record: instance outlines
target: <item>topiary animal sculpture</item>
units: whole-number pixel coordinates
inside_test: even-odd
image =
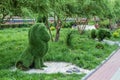
[[[28,46],[22,54],[19,59],[16,63],[16,67],[20,69],[25,70],[30,68],[34,68],[39,69],[43,67],[44,66],[43,62],[43,58],[46,53],[47,53],[48,49],[48,42],[50,39],[50,37],[45,27],[47,27],[42,23],[38,23],[34,25],[33,25],[29,31],[28,36],[29,42]]]

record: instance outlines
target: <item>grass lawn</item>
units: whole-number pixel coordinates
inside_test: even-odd
[[[94,40],[89,37],[90,35],[90,31],[85,32],[85,34],[77,36],[75,33],[74,37],[77,37],[72,41],[74,45],[73,45],[72,49],[66,45],[66,41],[67,33],[72,29],[61,29],[61,31],[60,40],[57,42],[49,42],[49,49],[48,53],[45,57],[45,61],[59,61],[70,62],[82,68],[89,69],[89,70],[93,69],[97,66],[107,57],[116,49],[117,49],[118,46],[112,45],[114,46],[111,46],[107,44],[102,44],[104,45],[104,49],[98,49],[95,47],[98,42],[99,41]],[[11,29],[8,29],[0,30],[0,80],[79,80],[85,75],[83,74],[65,74],[67,75],[59,73],[55,74],[26,74],[20,71],[11,72],[9,69],[14,66],[16,61],[19,57],[19,56],[23,51],[26,47],[28,42],[28,36],[27,38],[29,28],[15,28]],[[55,31],[52,31],[53,36],[55,36]]]

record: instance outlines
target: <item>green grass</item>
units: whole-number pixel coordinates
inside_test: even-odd
[[[20,71],[16,71],[14,72],[6,70],[0,70],[0,80],[79,80],[85,75],[83,74],[80,75],[76,74],[63,74],[59,73],[55,74],[30,74],[24,73]]]
[[[111,46],[106,44],[102,44],[104,45],[104,49],[98,49],[95,47],[98,42],[99,41],[93,40],[89,37],[90,31],[86,32],[85,33],[85,34],[77,36],[78,35],[74,35],[76,36],[75,41],[76,40],[79,40],[77,44],[73,41],[75,47],[73,48],[71,48],[66,45],[66,41],[67,33],[69,33],[71,29],[61,29],[60,40],[57,42],[49,42],[49,49],[48,53],[45,57],[45,61],[59,61],[70,62],[79,66],[82,68],[89,69],[93,69],[97,66],[107,57],[119,46],[112,45],[114,46]],[[28,44],[28,36],[27,38],[29,28],[15,28],[11,29],[8,29],[0,30],[0,78],[1,78],[0,80],[39,80],[37,79],[42,80],[80,80],[80,78],[84,76],[84,74],[76,75],[78,74],[65,75],[60,73],[56,74],[26,74],[20,71],[13,72],[9,71],[10,68],[14,66],[16,61],[19,57]],[[52,31],[53,37],[55,37],[55,31]],[[78,37],[80,38],[76,39]]]

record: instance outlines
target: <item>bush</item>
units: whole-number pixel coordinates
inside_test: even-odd
[[[34,24],[1,24],[0,27],[0,29],[7,28],[14,28],[18,27],[19,28],[25,27],[29,27]]]
[[[51,31],[54,31],[55,29],[54,25],[53,27],[52,25],[50,28]]]
[[[101,41],[105,38],[107,37],[108,38],[112,37],[111,36],[111,35],[110,31],[109,31],[105,29],[99,29],[97,35],[99,41]]]
[[[81,41],[82,43],[82,38],[81,40],[80,35],[78,31],[74,30],[72,30],[72,31],[68,33],[66,43],[68,44],[66,45],[73,49],[75,49],[79,48]]]
[[[105,34],[105,35],[107,38],[111,38],[111,34],[110,31],[106,31]]]
[[[93,29],[91,32],[91,38],[94,39],[97,37],[96,32],[97,31]]]
[[[118,38],[120,36],[118,32],[115,32],[112,34],[114,38]]]
[[[102,41],[105,37],[105,30],[101,29],[99,29],[97,35],[99,41]]]
[[[70,28],[76,23],[74,22],[66,22],[63,27],[64,28]]]
[[[116,38],[120,37],[120,29],[118,29],[114,31],[112,35],[115,39]]]

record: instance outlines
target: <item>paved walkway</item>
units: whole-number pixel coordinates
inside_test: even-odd
[[[82,80],[120,80],[120,49],[114,53],[108,60],[95,71],[87,77],[84,79]]]

